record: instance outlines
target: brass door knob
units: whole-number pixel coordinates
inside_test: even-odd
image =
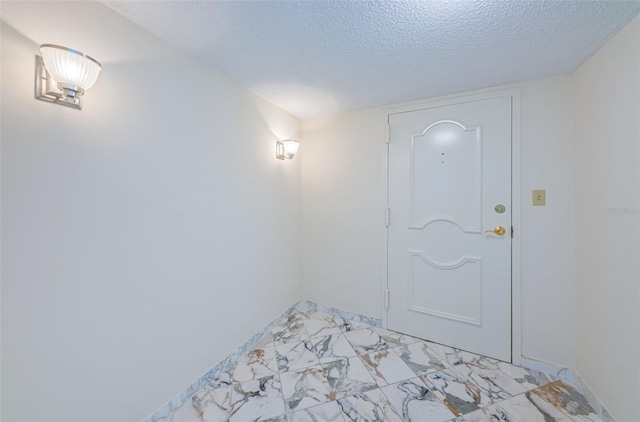
[[[499,236],[503,236],[506,232],[506,231],[505,227],[501,226],[496,226],[494,229],[485,231],[485,233],[493,233]]]

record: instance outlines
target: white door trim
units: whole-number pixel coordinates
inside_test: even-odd
[[[388,129],[389,115],[398,113],[425,109],[508,96],[512,97],[512,223],[514,230],[512,241],[512,322],[511,326],[512,358],[512,364],[521,365],[522,361],[522,303],[521,238],[521,95],[521,88],[511,88],[472,94],[450,96],[390,106],[383,109],[384,113],[386,133],[384,137],[383,152],[384,195],[382,211],[383,250],[382,277],[381,289],[382,297],[382,323],[384,327],[388,328],[388,315],[386,295],[388,287],[388,229],[386,225],[386,210],[389,206],[389,164]]]

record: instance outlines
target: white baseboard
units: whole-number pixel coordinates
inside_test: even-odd
[[[602,403],[600,399],[594,392],[587,382],[583,379],[577,371],[574,371],[578,380],[581,384],[581,390],[584,394],[594,409],[601,418],[603,422],[616,422],[615,418],[611,414]]]
[[[576,374],[573,369],[552,363],[544,361],[528,358],[523,356],[521,366],[525,368],[535,370],[567,381],[573,384],[575,384],[577,380]]]

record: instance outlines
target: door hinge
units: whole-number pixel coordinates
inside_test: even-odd
[[[511,238],[515,237],[514,236],[514,229],[512,225],[511,227]]]
[[[387,124],[386,129],[386,144],[389,144],[390,142],[390,126],[391,125]]]
[[[390,209],[391,208],[387,207],[385,209],[385,226],[388,228],[390,225]]]
[[[389,289],[385,289],[384,296],[384,302],[385,310],[388,310],[390,305],[390,293]]]

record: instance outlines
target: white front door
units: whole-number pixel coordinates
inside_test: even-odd
[[[389,170],[388,287],[389,291],[388,328],[439,343],[506,361],[511,361],[511,135],[512,96],[504,96],[406,112],[389,114]]]

